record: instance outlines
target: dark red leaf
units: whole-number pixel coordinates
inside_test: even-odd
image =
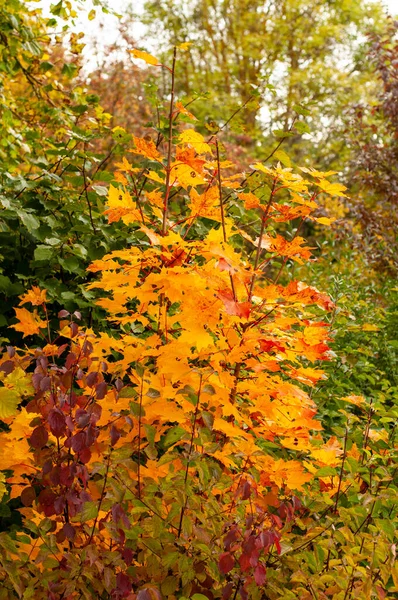
[[[42,377],[40,381],[39,388],[42,391],[48,391],[51,387],[51,378],[47,376],[43,377]]]
[[[86,446],[86,437],[85,432],[82,431],[72,436],[71,441],[71,445],[72,449],[76,452],[81,452]]]
[[[229,599],[231,596],[234,588],[234,584],[232,582],[228,582],[224,587],[222,591],[222,600],[229,600]]]
[[[89,387],[93,387],[96,383],[98,379],[98,372],[92,372],[87,375],[86,382]]]
[[[96,385],[95,391],[96,393],[96,398],[98,399],[102,399],[105,397],[107,390],[107,386],[106,382],[103,381]]]
[[[48,439],[48,433],[44,426],[39,426],[34,429],[31,436],[30,435],[29,441],[31,446],[36,449],[40,449],[44,447],[47,443]]]
[[[65,415],[58,409],[51,409],[48,415],[48,421],[50,428],[51,432],[58,438],[62,436],[65,433],[66,427]]]
[[[86,427],[90,421],[90,414],[85,410],[81,408],[80,408],[76,410],[75,417],[76,422],[78,427],[81,428]]]
[[[120,438],[122,436],[116,427],[112,425],[110,431],[111,446],[114,446]]]
[[[75,528],[69,523],[65,523],[65,524],[63,527],[63,531],[67,539],[73,540],[76,534]]]
[[[228,551],[229,551],[232,543],[236,541],[239,537],[239,532],[236,527],[230,529],[224,538],[224,549]]]
[[[90,460],[92,455],[90,449],[87,447],[85,447],[79,454],[79,459],[83,464],[87,464]]]
[[[24,506],[27,507],[32,505],[36,497],[36,494],[34,488],[29,486],[30,487],[25,487],[21,494],[21,501]]]
[[[0,371],[1,371],[8,375],[9,374],[14,370],[15,366],[15,365],[14,361],[10,360],[6,360],[8,361],[3,362],[0,367]]]

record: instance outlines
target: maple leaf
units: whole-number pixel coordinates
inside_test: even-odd
[[[142,221],[141,215],[135,203],[130,196],[129,192],[121,190],[110,184],[107,202],[109,208],[104,211],[108,218],[109,223],[116,222],[121,220],[126,224],[133,222]]]
[[[177,146],[176,151],[176,155],[175,164],[178,164],[179,162],[184,163],[192,167],[192,169],[198,173],[203,174],[203,167],[205,164],[205,159],[197,155],[194,148]]]
[[[215,185],[211,187],[207,188],[203,194],[199,194],[194,188],[191,189],[190,196],[191,201],[189,205],[193,217],[205,217],[212,220],[221,221],[221,215],[219,205],[220,204],[219,191]]]
[[[128,172],[132,171],[133,169],[132,165],[129,163],[125,157],[124,156],[121,163],[115,163],[115,166],[122,170],[126,172]],[[134,169],[134,170],[138,170],[139,169]]]
[[[251,192],[247,193],[239,193],[237,194],[238,198],[244,201],[244,204],[246,209],[250,209],[258,207],[260,204],[260,199]]]
[[[342,396],[341,400],[348,402],[357,406],[361,406],[361,405],[366,403],[364,396],[358,395],[351,395],[343,397]]]
[[[25,303],[30,303],[35,306],[39,306],[46,303],[47,298],[46,297],[46,290],[42,290],[37,286],[31,286],[33,287],[24,294],[20,296],[20,305],[27,304]]]
[[[190,165],[182,163],[173,163],[172,165],[171,178],[173,186],[180,184],[185,190],[189,187],[199,185],[205,183],[205,179],[198,172],[193,169]]]
[[[16,316],[19,322],[19,323],[9,326],[17,331],[22,332],[24,337],[31,335],[39,334],[40,330],[47,327],[46,321],[41,320],[37,314],[36,310],[32,313],[24,308],[15,308]]]
[[[241,317],[247,319],[249,318],[251,309],[251,302],[246,302],[240,303],[236,301],[230,291],[219,291],[217,295],[222,301],[226,310],[227,314]]]
[[[205,141],[202,135],[198,132],[193,129],[187,129],[180,134],[179,138],[180,142],[191,146],[198,154],[207,153],[213,154],[209,145]]]
[[[152,140],[148,140],[141,138],[133,137],[136,149],[134,150],[130,150],[130,152],[141,155],[151,160],[154,160],[160,162],[163,158],[157,149],[156,146]]]
[[[197,118],[190,112],[185,108],[181,102],[177,101],[175,107],[176,105],[176,109],[179,113],[184,115],[194,120],[197,120]]]

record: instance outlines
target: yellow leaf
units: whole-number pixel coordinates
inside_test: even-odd
[[[348,197],[344,192],[348,189],[343,185],[338,183],[332,183],[326,180],[322,180],[317,182],[316,181],[316,185],[324,192],[332,196],[337,196]]]
[[[7,491],[7,489],[5,485],[5,474],[0,472],[0,502],[2,498]]]
[[[17,408],[20,401],[20,396],[15,390],[9,389],[5,387],[0,387],[0,419],[4,420],[11,416],[15,415],[17,412]]]
[[[195,149],[198,154],[201,154],[207,152],[211,154],[213,153],[210,147],[205,141],[202,135],[198,132],[193,129],[187,129],[180,134],[179,138],[182,143],[188,144]]]
[[[184,163],[180,163],[172,165],[171,178],[171,185],[175,186],[175,185],[179,184],[185,189],[191,186],[199,185],[205,183],[204,178],[194,170],[193,171],[192,167]]]
[[[379,331],[379,329],[376,325],[368,323],[366,323],[362,325],[361,329],[364,331]]]
[[[129,193],[120,189],[110,185],[107,202],[109,208],[103,212],[108,216],[109,223],[116,222],[122,219],[125,224],[137,221],[142,221],[142,218],[136,204],[132,199]]]
[[[25,372],[21,367],[18,367],[11,372],[5,380],[4,383],[7,387],[13,390],[20,395],[25,395],[29,394],[34,393],[34,389],[31,381],[31,377],[27,374]]]
[[[330,225],[337,219],[325,217],[318,217],[320,218],[315,218],[315,221],[321,224],[326,225]]]
[[[135,58],[144,60],[147,64],[158,66],[162,66],[160,62],[157,58],[150,54],[144,51],[136,50],[138,49],[134,49],[129,52],[133,55],[134,59]]]
[[[342,397],[341,400],[342,400],[358,406],[366,402],[365,398],[363,396],[357,395],[348,395],[350,396]]]
[[[162,184],[164,184],[165,180],[161,178],[157,172],[152,170],[145,174],[147,178]]]
[[[189,49],[189,45],[190,47],[192,44],[192,42],[183,42],[177,46],[177,48],[183,51],[185,51]]]

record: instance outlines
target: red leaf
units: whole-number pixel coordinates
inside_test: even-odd
[[[229,552],[225,552],[220,556],[218,564],[220,572],[223,574],[226,574],[232,570],[235,564],[235,560],[233,556]]]
[[[264,566],[260,562],[256,567],[254,571],[254,577],[255,581],[258,586],[261,586],[265,583],[266,579],[266,570]]]
[[[252,565],[251,564],[251,554],[245,554],[243,552],[239,559],[239,563],[242,570],[242,571],[246,571],[249,570]]]

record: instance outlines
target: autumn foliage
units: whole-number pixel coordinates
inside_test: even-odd
[[[21,530],[0,533],[0,598],[5,598],[183,600],[314,597],[343,598],[345,590],[356,591],[356,597],[368,598],[384,577],[394,593],[398,585],[376,565],[367,588],[363,590],[364,573],[351,571],[340,588],[339,556],[329,543],[329,555],[318,549],[319,570],[336,567],[337,577],[312,582],[311,570],[299,577],[297,534],[317,537],[315,514],[321,501],[338,526],[341,496],[350,487],[366,492],[367,479],[354,469],[352,481],[345,479],[345,460],[365,464],[370,450],[370,425],[364,449],[332,437],[324,439],[311,390],[325,378],[318,362],[331,360],[329,330],[325,317],[336,308],[327,295],[300,281],[283,277],[288,264],[312,261],[311,249],[300,234],[305,222],[329,226],[330,218],[320,215],[318,202],[326,195],[344,196],[345,187],[330,180],[335,173],[254,163],[251,172],[239,173],[223,153],[222,129],[206,138],[193,127],[194,115],[174,97],[175,50],[171,68],[144,52],[134,51],[134,56],[171,75],[171,91],[165,126],[153,137],[134,138],[129,154],[117,165],[116,184],[109,187],[104,215],[135,233],[134,243],[91,262],[89,290],[99,291],[97,304],[105,314],[101,332],[83,325],[80,313],[59,312],[57,328],[44,290],[34,286],[21,297],[14,329],[27,338],[27,347],[5,349],[1,359],[0,418],[8,425],[1,434],[3,491],[20,504]],[[348,408],[360,411],[366,400],[358,395],[345,398]],[[290,571],[282,594],[277,581]],[[315,490],[314,508],[308,500],[309,489]],[[255,227],[248,226],[247,214],[255,218]],[[390,552],[387,532],[383,548]]]

